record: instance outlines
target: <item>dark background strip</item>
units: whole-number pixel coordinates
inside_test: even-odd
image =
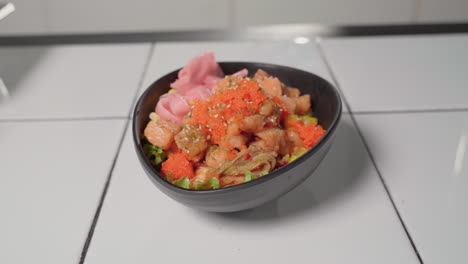
[[[338,26],[331,25],[309,24],[299,24],[255,27],[242,29],[214,30],[186,31],[156,32],[126,32],[70,34],[61,34],[0,36],[0,46],[33,45],[76,44],[111,43],[125,43],[148,42],[173,41],[234,41],[257,40],[263,41],[274,40],[287,40],[302,36],[305,37],[331,37],[364,36],[403,35],[438,34],[468,33],[468,23],[449,23],[445,24],[408,24],[374,25]]]

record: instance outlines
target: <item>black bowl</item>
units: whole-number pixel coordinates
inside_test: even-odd
[[[214,190],[189,190],[178,187],[169,183],[163,179],[157,169],[150,164],[143,151],[141,140],[145,126],[149,121],[149,114],[153,112],[160,96],[169,90],[170,83],[176,81],[178,70],[174,71],[157,80],[143,93],[135,107],[133,119],[133,138],[137,155],[142,166],[151,180],[159,189],[170,197],[184,205],[207,211],[218,212],[228,212],[244,210],[258,206],[281,196],[294,188],[311,175],[327,153],[334,139],[334,135],[341,116],[342,107],[339,93],[329,82],[311,73],[288,67],[269,64],[245,62],[224,62],[220,64],[225,74],[232,74],[244,68],[248,69],[249,73],[253,74],[258,69],[262,69],[281,80],[286,85],[299,88],[303,94],[311,94],[313,113],[327,132],[317,144],[303,155],[289,164],[280,168],[261,178],[242,184]]]

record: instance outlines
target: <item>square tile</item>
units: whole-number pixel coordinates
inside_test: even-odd
[[[447,0],[443,1],[435,0],[422,0],[418,18],[417,21],[420,22],[458,22],[465,23],[468,19],[468,1],[464,0]]]
[[[434,109],[468,108],[468,92],[466,85],[468,78],[466,71],[468,67],[468,35],[458,35],[421,36],[405,37],[371,37],[327,39],[322,42],[326,57],[350,105],[352,111],[380,111]]]
[[[167,1],[139,0],[132,3],[125,0],[82,0],[78,1],[64,0],[48,0],[48,14],[49,30],[52,32],[89,32],[156,31],[224,28],[228,27],[229,19],[229,0],[200,0],[196,1],[176,0]]]
[[[345,115],[339,128],[335,143],[326,158],[313,175],[297,188],[280,199],[253,210],[228,214],[205,213],[188,208],[172,200],[157,189],[145,174],[136,157],[130,133],[128,133],[113,174],[111,184],[86,259],[85,264],[104,263],[144,263],[167,262],[217,263],[221,260],[225,263],[288,263],[418,263],[417,259],[362,143],[349,118]]]
[[[300,69],[311,72],[333,83],[328,71],[320,56],[319,52],[315,44],[311,43],[305,44],[295,44],[291,42],[280,41],[278,42],[177,42],[156,44],[149,66],[142,89],[140,91],[140,95],[153,82],[164,75],[186,65],[189,60],[195,56],[206,51],[213,51],[217,61],[245,61],[269,63],[283,65]],[[347,111],[344,105],[343,110]]]
[[[119,44],[115,45],[74,45],[52,46],[14,47],[0,47],[0,71],[1,77],[9,90],[10,97],[6,99],[0,97],[0,119],[69,118],[120,116],[127,117],[139,84],[150,49],[150,44]]]
[[[408,23],[412,20],[412,15],[415,4],[415,0],[396,0],[392,1],[380,0],[349,0],[345,1],[337,0],[295,0],[291,1],[275,0],[258,0],[254,1],[244,0],[234,0],[235,14],[235,24],[243,26],[272,24],[303,23],[336,24],[363,24],[404,23]]]
[[[0,27],[0,35],[28,34],[44,34],[46,31],[46,0],[37,0],[33,1],[29,0],[10,0],[6,1],[2,1],[2,3],[7,2],[13,3],[15,7],[15,11],[7,17],[1,20]]]
[[[34,122],[0,122],[0,207],[2,211],[0,222],[0,263],[78,263],[96,209],[124,128],[125,120],[115,120],[105,121]]]
[[[365,115],[356,116],[359,125],[369,145],[378,167],[388,186],[398,209],[421,256],[424,263],[440,264],[451,263],[468,263],[468,256],[466,252],[466,246],[468,239],[468,195],[467,191],[468,181],[468,155],[466,155],[468,136],[468,112],[443,113],[393,114]]]

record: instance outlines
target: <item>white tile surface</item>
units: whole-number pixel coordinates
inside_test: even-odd
[[[418,22],[468,22],[468,1],[464,0],[421,0],[421,6],[418,18]]]
[[[416,0],[396,0],[392,1],[380,0],[349,0],[345,1],[337,0],[292,0],[287,1],[281,0],[258,0],[254,1],[244,0],[234,0],[235,6],[235,23],[242,26],[249,25],[281,24],[292,23],[311,23],[334,24],[390,23],[401,22],[410,22]]]
[[[217,61],[246,61],[278,64],[297,68],[311,72],[333,83],[326,67],[321,58],[317,48],[314,43],[302,44],[295,44],[291,42],[281,41],[283,42],[193,42],[191,43],[177,42],[156,44],[145,78],[140,94],[154,81],[166,74],[184,66],[193,57],[205,51],[213,51],[216,57]],[[344,106],[343,107],[344,111],[347,111]]]
[[[215,28],[224,28],[228,26],[229,17],[228,14],[228,0],[200,0],[196,1],[176,0],[140,0],[136,1],[116,0],[101,0],[97,1],[91,0],[48,0],[48,5],[49,11],[48,15],[50,32],[71,32],[142,31],[167,30],[181,30]]]
[[[206,263],[256,263],[418,263],[408,240],[360,140],[348,117],[345,115],[332,149],[314,175],[296,189],[282,198],[255,210],[231,214],[215,214],[199,212],[181,205],[167,197],[152,184],[140,166],[128,133],[115,168],[111,184],[85,263],[153,263],[157,262]]]
[[[46,0],[10,0],[1,2],[10,2],[14,4],[16,10],[5,19],[1,20],[0,25],[0,35],[25,34],[40,34],[46,32],[46,12]]]
[[[468,76],[466,72],[468,65],[468,35],[457,35],[422,36],[414,37],[394,37],[342,38],[324,40],[322,43],[326,56],[353,111],[381,111],[392,110],[464,108],[468,107]]]
[[[380,170],[394,198],[396,204],[422,257],[424,263],[439,264],[452,263],[468,263],[468,256],[466,252],[466,245],[468,241],[468,195],[467,191],[468,181],[468,156],[466,152],[468,140],[468,112],[447,113],[394,114],[376,115],[357,115],[357,120]]]
[[[29,263],[78,263],[82,249],[90,226],[120,138],[124,127],[124,120],[107,121],[38,122],[26,123],[0,123],[0,207],[1,211],[0,224],[0,263],[10,264]]]
[[[58,46],[18,47],[0,47],[0,74],[10,93],[10,100],[3,100],[0,96],[0,119],[60,118],[79,117],[114,116],[127,116],[143,73],[144,66],[150,51],[150,44],[128,44],[124,45],[80,45]]]

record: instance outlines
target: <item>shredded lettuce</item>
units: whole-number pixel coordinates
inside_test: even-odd
[[[149,143],[145,143],[143,146],[144,153],[151,162],[151,163],[155,165],[159,165],[161,163],[166,160],[167,156],[165,152],[165,151],[160,148]]]
[[[190,181],[188,178],[184,177],[181,178],[177,180],[174,180],[170,172],[169,171],[166,175],[166,180],[170,183],[182,188],[189,189],[190,187]]]
[[[177,186],[185,189],[189,189],[190,187],[190,180],[188,178],[184,177],[181,178],[176,181],[172,183]]]
[[[261,171],[255,175],[250,171],[245,171],[244,174],[245,175],[244,182],[248,182],[257,178],[267,175],[270,172],[266,171]]]
[[[220,184],[218,178],[214,177],[211,177],[203,183],[200,183],[195,186],[195,189],[198,190],[203,190],[216,189],[220,188]]]
[[[256,178],[254,174],[250,171],[245,171],[244,174],[245,175],[244,182],[248,182],[255,179]]]
[[[172,173],[171,172],[167,172],[166,175],[166,180],[171,183],[175,182],[174,181],[173,176],[172,178]]]

